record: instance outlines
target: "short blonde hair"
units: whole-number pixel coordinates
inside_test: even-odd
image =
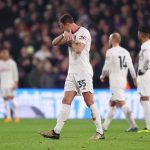
[[[120,43],[121,41],[121,35],[119,33],[115,32],[111,34],[109,38],[109,39],[113,39],[117,42]]]

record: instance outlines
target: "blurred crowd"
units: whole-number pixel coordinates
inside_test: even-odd
[[[108,38],[110,34],[115,31],[119,32],[122,37],[122,41],[121,45],[128,49],[132,57],[135,69],[137,69],[138,61],[138,53],[140,49],[140,44],[137,38],[137,30],[139,25],[146,24],[150,24],[150,0],[0,0],[0,46],[4,46],[10,49],[12,56],[18,64],[20,83],[19,81],[20,87],[45,88],[63,88],[67,73],[68,65],[68,51],[66,45],[63,45],[59,47],[52,47],[51,44],[52,39],[61,33],[57,22],[59,17],[66,12],[70,13],[78,24],[87,28],[90,30],[92,38],[91,52],[91,61],[94,71],[94,88],[103,88],[108,86],[108,83],[104,84],[100,83],[99,78],[105,59],[105,54],[108,48]],[[133,87],[130,76],[129,77],[129,82],[131,87]]]

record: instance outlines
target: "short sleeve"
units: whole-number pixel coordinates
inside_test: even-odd
[[[150,54],[149,50],[147,50],[143,53],[145,60],[146,61],[150,61]]]
[[[78,35],[76,35],[76,42],[86,44],[89,38],[91,38],[90,35],[89,31],[87,30],[83,30],[81,33],[80,31]]]
[[[109,70],[109,69],[111,62],[111,54],[109,50],[106,52],[106,54],[105,63],[103,69],[104,70]]]

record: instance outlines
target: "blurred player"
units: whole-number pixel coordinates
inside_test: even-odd
[[[103,124],[103,129],[107,131],[108,127],[114,116],[116,107],[117,107],[121,108],[123,112],[129,123],[129,129],[126,131],[137,131],[138,129],[135,121],[133,117],[131,112],[125,102],[125,98],[124,91],[126,87],[127,80],[127,76],[128,70],[129,69],[135,85],[136,87],[136,76],[135,71],[133,67],[132,61],[130,55],[128,51],[120,46],[121,38],[120,34],[118,33],[114,33],[110,35],[109,40],[109,45],[113,47],[107,51],[106,56],[105,65],[104,65],[102,73],[100,77],[101,81],[104,82],[105,77],[109,75],[110,87],[112,94],[109,104],[110,104],[110,109],[105,120]]]
[[[100,116],[96,107],[94,103],[93,94],[93,83],[92,79],[93,75],[93,71],[91,65],[89,61],[89,54],[91,43],[91,37],[89,32],[86,28],[79,26],[75,24],[73,18],[68,14],[64,14],[64,15],[60,17],[59,23],[61,30],[62,28],[63,33],[54,39],[52,43],[54,45],[60,45],[65,43],[68,44],[69,56],[69,66],[68,75],[66,79],[65,86],[64,91],[65,89],[64,97],[62,103],[62,108],[59,114],[56,125],[52,131],[48,131],[40,133],[45,137],[46,137],[54,139],[59,139],[59,136],[62,129],[66,121],[69,116],[71,108],[71,104],[73,100],[76,95],[82,95],[84,98],[84,100],[87,105],[90,109],[92,116],[96,129],[96,135],[91,139],[103,139],[105,138],[102,129]]]
[[[143,107],[144,115],[146,124],[146,128],[143,130],[138,132],[150,132],[150,27],[148,26],[142,26],[144,27],[140,27],[138,31],[138,37],[142,44],[141,46],[141,50],[139,54],[139,60],[138,77],[138,90],[141,96],[140,98],[142,107]]]
[[[8,49],[4,48],[2,48],[0,52],[1,53],[0,70],[0,84],[1,96],[3,97],[4,101],[4,103],[6,111],[6,117],[5,122],[7,122],[7,123],[12,121],[11,112],[9,107],[9,103],[8,101],[10,100],[12,104],[12,108],[14,117],[15,118],[15,122],[19,122],[19,118],[17,117],[16,106],[14,99],[15,93],[15,91],[18,86],[18,75],[17,66],[15,62],[10,58],[10,54]]]

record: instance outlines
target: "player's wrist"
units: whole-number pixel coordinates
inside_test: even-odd
[[[63,39],[64,37],[64,32],[62,35]]]

